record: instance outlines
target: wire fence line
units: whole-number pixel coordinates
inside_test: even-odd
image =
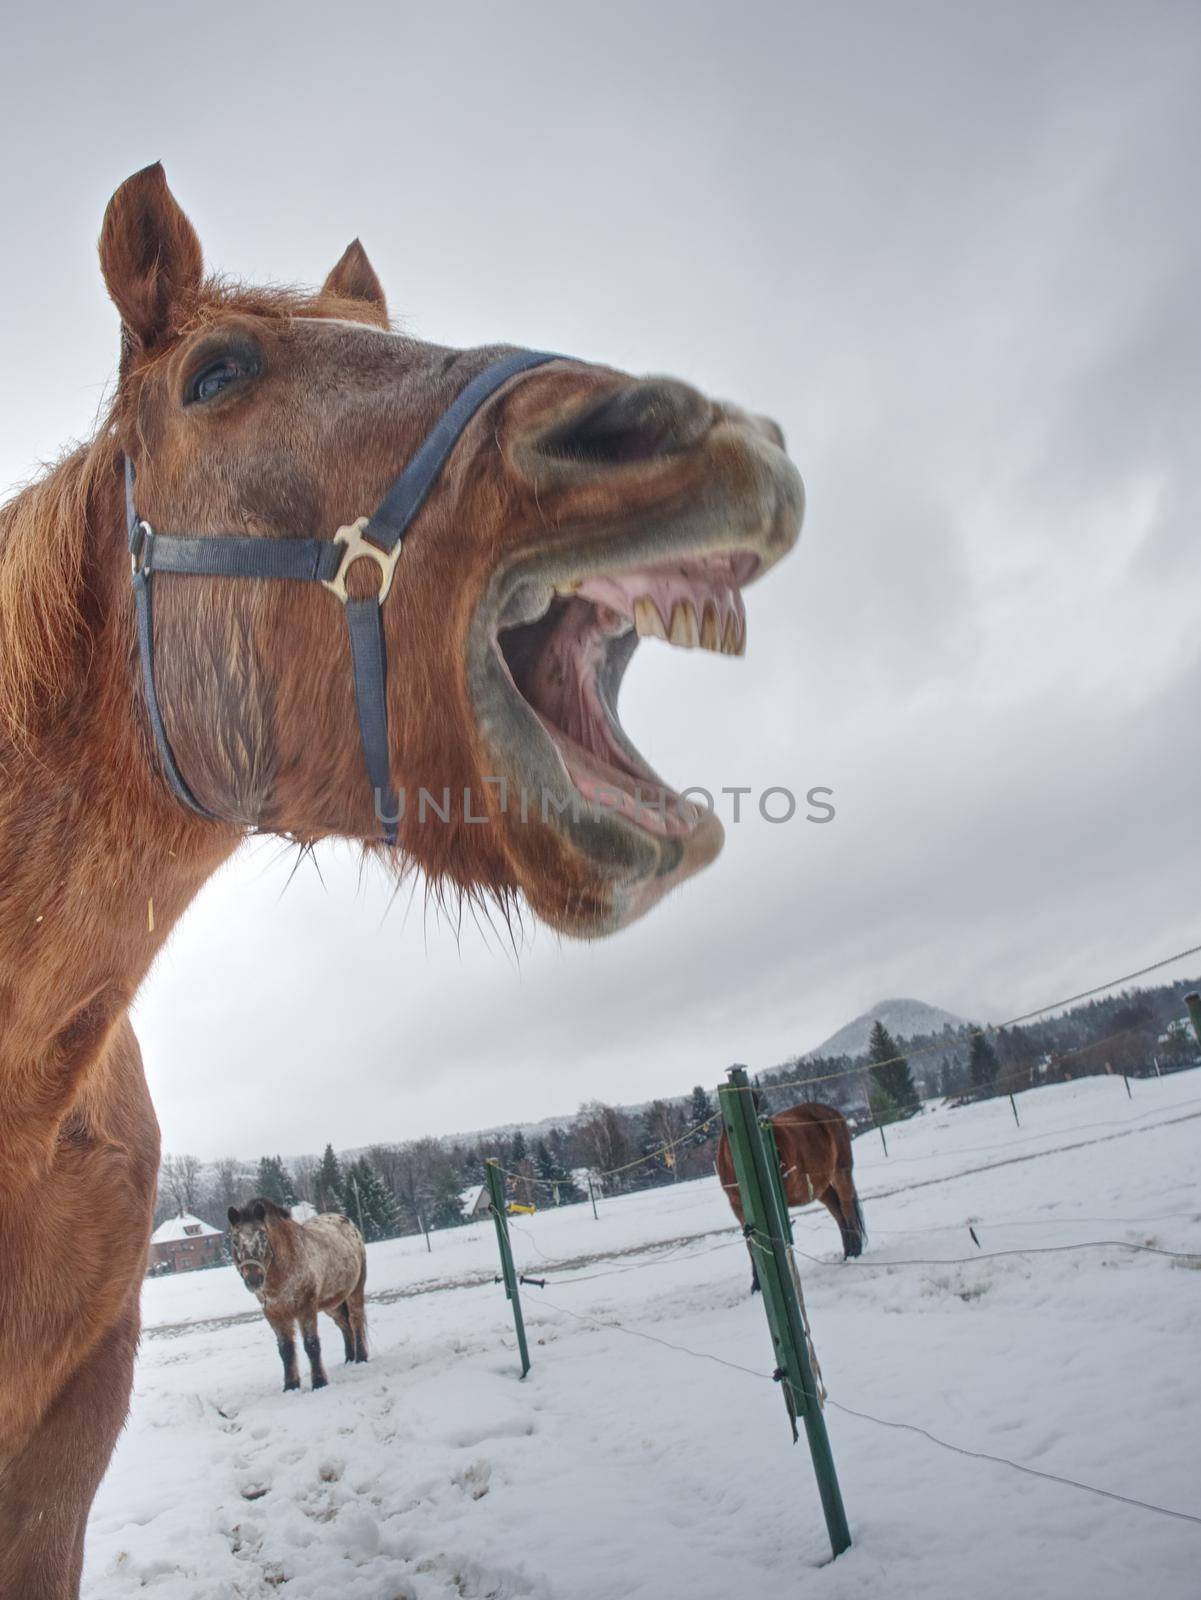
[[[958,1445],[940,1438],[920,1425],[879,1417],[828,1398],[827,1404],[838,1411],[884,1428],[907,1431],[919,1435],[938,1447],[969,1458],[987,1461],[1010,1468],[1018,1472],[1149,1512],[1201,1526],[1201,1515],[1147,1501],[1070,1477],[1035,1468],[1007,1457]]]
[[[956,1155],[985,1153],[1022,1146],[1061,1134],[1073,1134],[1103,1127],[1128,1127],[1152,1117],[1201,1104],[1201,1097],[1192,1097],[1165,1106],[1153,1107],[1125,1118],[1105,1119],[1032,1133],[1013,1139],[998,1141],[986,1145],[968,1146],[958,1145],[926,1155],[889,1155],[886,1159],[889,1168],[895,1163],[926,1162]],[[1138,1131],[1149,1131],[1159,1124],[1152,1124],[1151,1129]]]
[[[1054,1001],[1001,1022],[967,1030],[956,1035],[957,1043],[995,1034],[1127,984],[1201,952],[1199,943],[1111,980]],[[774,1081],[761,1087],[751,1084],[737,1091],[755,1094],[789,1088],[806,1088],[855,1076],[865,1077],[878,1068],[907,1062],[947,1050],[947,1041],[942,1041],[904,1052],[878,1062],[865,1062],[831,1073]],[[619,1176],[657,1160],[694,1140],[698,1133],[707,1133],[721,1117],[716,1112],[688,1127],[679,1134],[630,1161],[605,1169],[594,1170],[590,1176],[597,1179]],[[1143,1024],[1136,1024],[1056,1054],[1056,1062],[1063,1062],[1139,1031]],[[502,1176],[525,1185],[553,1190],[562,1186],[562,1181],[516,1173],[501,1167]]]
[[[668,1250],[666,1254],[658,1254],[652,1261],[631,1263],[624,1267],[608,1269],[599,1273],[577,1274],[570,1279],[559,1277],[555,1282],[582,1282],[657,1266],[680,1255],[704,1255],[709,1251],[689,1251],[690,1244],[720,1229],[704,1231],[681,1240],[647,1241],[644,1246],[635,1247],[636,1252]],[[1068,1223],[1114,1223],[1133,1226],[1164,1220],[1197,1220],[1198,1212],[1184,1212],[1137,1218],[1023,1218],[995,1219],[973,1218],[969,1221],[982,1227],[1041,1226]],[[531,1231],[509,1217],[509,1227],[527,1240],[544,1264],[537,1270],[551,1272],[572,1272],[577,1262],[555,1260],[542,1249]],[[1066,1126],[1035,1136],[1044,1138],[1075,1133],[1092,1128],[1114,1126],[1122,1127],[1144,1121],[1150,1113],[1141,1113],[1134,1117]],[[928,1228],[889,1229],[874,1227],[873,1232],[906,1234],[953,1232],[970,1225],[967,1221]],[[807,1256],[810,1261],[823,1266],[853,1265],[874,1268],[909,1263],[864,1261],[861,1257],[844,1263],[831,1262],[818,1256]],[[1126,1241],[1088,1241],[1075,1245],[1040,1247],[1054,1250],[1092,1247],[1110,1242],[1121,1248],[1140,1248]],[[794,1218],[820,1216],[822,1209],[820,1202],[812,1202],[795,1210]],[[1131,1127],[1131,1132],[1146,1133],[1173,1124],[1176,1119],[1172,1118],[1143,1127]],[[1177,1111],[1180,1107],[1201,1104],[1201,1098],[1191,1098],[1160,1109],[1164,1113]],[[1007,1148],[1022,1141],[1004,1141],[995,1145],[969,1148],[976,1152]],[[676,1210],[689,1210],[712,1204],[712,1197],[708,1196]],[[960,1258],[931,1259],[924,1265],[955,1264]],[[997,1253],[1022,1254],[1037,1253],[1039,1246]],[[888,1196],[912,1191],[912,1185],[886,1192]],[[739,1241],[741,1234],[732,1241],[724,1241],[710,1248],[721,1249]],[[968,1262],[984,1258],[985,1252],[978,1251],[975,1255],[961,1259]],[[1179,1253],[1187,1260],[1198,1259],[1192,1252]],[[1035,1154],[1054,1155],[1058,1146]],[[950,1155],[963,1152],[958,1148],[942,1153]],[[987,1166],[972,1171],[990,1170]],[[889,1157],[890,1161],[907,1158]]]
[[[791,1252],[818,1266],[872,1270],[880,1270],[900,1266],[926,1266],[969,1265],[977,1262],[1005,1257],[1053,1254],[1108,1248],[1155,1254],[1201,1266],[1201,1252],[1176,1251],[1153,1245],[1119,1240],[1092,1240],[1054,1245],[1017,1247],[986,1251],[982,1249],[970,1256],[943,1258],[904,1258],[878,1261],[850,1258],[841,1262],[832,1262],[799,1249],[794,1243],[787,1246]],[[756,1234],[765,1244],[771,1242],[766,1235]]]
[[[872,1426],[911,1433],[935,1447],[971,1460],[982,1461],[1080,1493],[1201,1528],[1201,1515],[1113,1490],[1075,1477],[1032,1466],[1009,1457],[945,1440],[923,1425],[877,1415],[826,1396],[822,1385],[822,1400],[834,1410]],[[897,1267],[939,1268],[999,1259],[1071,1254],[1107,1249],[1149,1254],[1201,1268],[1201,1253],[1181,1251],[1128,1240],[1104,1239],[1050,1245],[975,1251],[974,1255],[945,1258],[899,1258],[889,1261],[831,1262],[800,1249],[793,1241],[786,1244],[795,1275],[798,1258],[822,1267],[883,1269]],[[540,1306],[598,1332],[615,1331],[691,1359],[707,1361],[764,1383],[776,1383],[777,1376],[632,1326],[612,1316],[576,1310],[541,1295]],[[749,1227],[733,1238],[715,1243],[702,1250],[689,1249],[687,1240],[655,1255],[652,1259],[597,1273],[574,1273],[553,1278],[550,1287],[580,1283],[664,1265],[669,1261],[703,1256],[738,1245],[743,1238],[771,1248],[771,1236]],[[529,1230],[517,1224],[514,1228],[525,1237],[546,1264],[542,1271],[554,1272],[557,1264],[548,1257]],[[1150,1221],[1195,1217],[1188,1212],[1133,1219],[1103,1219],[1141,1226]],[[1043,1223],[1073,1219],[1038,1218],[1009,1221]],[[645,1246],[649,1252],[656,1248],[653,1242]],[[1136,1130],[1153,1131],[1154,1125]]]
[[[941,1438],[920,1425],[881,1417],[838,1401],[827,1395],[824,1403],[842,1413],[883,1428],[913,1433],[942,1449],[971,1459],[987,1461],[1039,1479],[1155,1514],[1201,1526],[1201,1515],[1162,1505],[1089,1483],[1083,1480],[1037,1468],[1001,1455],[959,1445]],[[775,1385],[774,1376],[709,1352],[700,1351],[629,1326],[609,1316],[603,1318],[555,1304],[542,1297],[540,1304],[556,1312],[588,1325],[595,1331],[614,1331],[655,1344],[672,1352],[719,1365],[762,1382]]]
[[[1076,1477],[1048,1471],[996,1453],[962,1445],[942,1438],[920,1424],[884,1417],[827,1397],[819,1375],[821,1399],[835,1410],[871,1426],[914,1434],[932,1446],[968,1459],[985,1462],[1079,1493],[1201,1528],[1201,1515],[1112,1490]],[[1106,1250],[1158,1256],[1169,1262],[1201,1268],[1201,1253],[1169,1249],[1152,1243],[1110,1238],[984,1250],[972,1229],[972,1237],[978,1248],[973,1255],[935,1258],[903,1257],[885,1261],[854,1258],[839,1265],[842,1269],[860,1267],[878,1271],[895,1268],[945,1268],[1001,1259],[1029,1259],[1041,1256],[1081,1255]],[[650,1258],[595,1272],[573,1272],[568,1262],[558,1263],[546,1254],[531,1231],[518,1224],[512,1224],[542,1260],[542,1278],[532,1280],[544,1291],[550,1274],[550,1288],[585,1283],[700,1257],[737,1246],[741,1241],[771,1250],[778,1247],[772,1237],[753,1227],[697,1250],[690,1240],[645,1245]],[[775,1383],[782,1373],[768,1374],[710,1351],[697,1351],[679,1342],[629,1325],[610,1315],[602,1316],[575,1310],[541,1295],[541,1307],[598,1332],[615,1331],[690,1359],[707,1361],[764,1383]],[[939,1151],[938,1155],[955,1155],[1035,1144],[1041,1140],[1103,1127],[1121,1127],[1133,1132],[1153,1132],[1160,1125],[1165,1111],[1173,1113],[1201,1103],[1195,1098],[1125,1117],[1058,1128],[991,1145]],[[968,1030],[967,1039],[1014,1026],[1131,981],[1201,951],[1201,944],[1111,981],[992,1027]],[[673,1138],[634,1159],[594,1174],[599,1178],[613,1177],[639,1168],[696,1139],[697,1133],[707,1133],[720,1119],[720,1113],[697,1122]],[[792,1276],[800,1296],[799,1261],[825,1267],[837,1265],[800,1248],[787,1230],[786,1248]],[[889,1063],[870,1063],[817,1078],[772,1083],[769,1088],[806,1088],[821,1081],[858,1074],[866,1076],[872,1067]],[[1060,1062],[1134,1033],[1137,1028],[1124,1028],[1058,1055]],[[1157,1218],[1099,1219],[1139,1228],[1151,1221],[1185,1217],[1191,1213],[1166,1213]],[[500,1169],[505,1178],[553,1189],[555,1180],[530,1178]],[[1039,1225],[1073,1219],[1029,1218],[1017,1220],[1017,1225]],[[742,1083],[730,1086],[754,1094],[756,1086]],[[896,1056],[897,1061],[930,1052],[925,1050]],[[945,1041],[931,1046],[929,1050],[946,1049]],[[987,1226],[1012,1226],[1012,1221]]]

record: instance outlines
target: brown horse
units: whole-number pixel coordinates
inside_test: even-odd
[[[367,1362],[365,1306],[366,1252],[362,1234],[346,1216],[327,1212],[298,1224],[288,1211],[266,1198],[256,1198],[241,1210],[229,1207],[231,1255],[246,1287],[257,1297],[274,1332],[284,1368],[284,1392],[301,1388],[294,1331],[299,1326],[314,1389],[324,1387],[328,1381],[322,1361],[317,1316],[323,1310],[338,1324],[343,1336],[346,1362]]]
[[[593,938],[625,926],[719,852],[721,824],[662,785],[615,718],[618,687],[640,633],[739,653],[744,629],[740,589],[787,553],[798,535],[804,495],[776,427],[679,384],[558,358],[515,376],[475,410],[408,527],[386,599],[371,540],[355,533],[438,420],[499,352],[437,348],[391,332],[381,284],[356,240],[315,294],[246,288],[204,276],[199,239],[154,165],[128,180],[111,199],[100,236],[101,269],[123,325],[117,392],[96,434],[0,511],[0,1597],[57,1600],[77,1594],[87,1510],[127,1411],[159,1141],[127,1008],[182,911],[253,827],[306,844],[334,836],[358,840],[396,870],[423,870],[436,896],[466,895],[508,911],[520,896],[555,929]],[[342,586],[158,573],[150,629],[160,728],[140,663],[124,502],[125,462],[135,477],[137,515],[157,532],[263,551],[305,538],[343,544]],[[387,782],[396,794],[430,792],[438,807],[406,806],[395,848],[384,847],[360,738],[346,627],[355,601],[386,644]],[[198,808],[185,805],[172,784],[164,744]],[[145,577],[145,528],[135,525],[135,565]]]
[[[840,1229],[845,1259],[860,1256],[867,1235],[854,1181],[852,1141],[846,1118],[835,1108],[815,1101],[789,1107],[772,1117],[786,1199],[790,1207],[800,1207],[819,1200],[830,1212]],[[727,1134],[723,1129],[716,1157],[716,1171],[739,1223],[746,1224]],[[752,1292],[758,1289],[757,1273],[753,1267]]]

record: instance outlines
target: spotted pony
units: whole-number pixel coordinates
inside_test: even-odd
[[[364,1299],[366,1256],[362,1234],[346,1216],[326,1212],[299,1224],[288,1210],[261,1196],[241,1209],[229,1207],[231,1257],[245,1285],[258,1299],[275,1334],[284,1369],[284,1391],[301,1388],[294,1330],[299,1325],[314,1390],[326,1385],[316,1314],[323,1310],[336,1322],[343,1335],[346,1363],[368,1360]]]

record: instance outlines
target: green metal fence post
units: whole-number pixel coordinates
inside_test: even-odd
[[[787,1232],[787,1240],[790,1245],[794,1242],[794,1236],[784,1182],[778,1145],[776,1141],[774,1124],[769,1116],[760,1116],[758,1121],[764,1140],[767,1144],[770,1156],[775,1157],[766,1163],[779,1214],[782,1218]]]
[[[500,1254],[506,1294],[512,1305],[517,1339],[522,1365],[521,1378],[525,1377],[531,1369],[519,1292],[518,1279],[514,1264],[508,1230],[507,1208],[503,1176],[496,1158],[489,1158],[485,1164],[485,1172]]]
[[[728,1084],[719,1088],[719,1098],[737,1178],[752,1256],[756,1268],[777,1360],[776,1375],[783,1387],[795,1440],[797,1436],[796,1417],[803,1418],[834,1557],[850,1547],[851,1540],[808,1348],[804,1317],[789,1255],[791,1227],[780,1178],[778,1153],[773,1139],[767,1140],[757,1117],[745,1068],[731,1067]]]

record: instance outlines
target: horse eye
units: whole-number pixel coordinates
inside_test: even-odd
[[[239,378],[251,375],[251,369],[245,363],[230,359],[222,359],[211,363],[199,371],[188,383],[184,404],[209,401]]]

